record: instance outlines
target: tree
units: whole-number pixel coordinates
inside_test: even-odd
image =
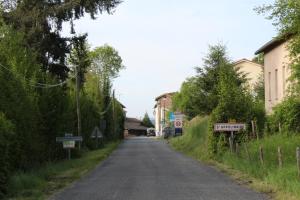
[[[227,55],[226,45],[220,44],[216,44],[218,45],[209,46],[209,51],[207,55],[203,60],[203,67],[196,67],[197,75],[189,79],[183,84],[180,92],[174,96],[174,100],[175,104],[175,108],[182,109],[183,113],[184,112],[191,117],[193,117],[199,114],[202,115],[207,115],[211,113],[214,108],[218,105],[219,98],[218,93],[218,86],[220,79],[220,72],[223,67],[230,64],[231,62]],[[237,71],[239,69],[232,69],[236,71],[235,76],[235,81],[240,85],[245,82],[245,77]]]
[[[196,68],[197,74],[198,72],[197,79],[197,85],[198,89],[196,92],[198,109],[201,114],[209,114],[218,104],[218,89],[217,87],[219,83],[220,78],[220,71],[222,67],[227,65],[231,63],[231,62],[227,55],[227,50],[225,45],[220,43],[213,46],[209,46],[209,51],[207,55],[203,60],[204,64],[203,68]],[[241,78],[237,72],[234,79],[240,84],[244,82]]]
[[[68,74],[69,69],[66,65],[66,59],[71,50],[70,45],[73,39],[66,37],[62,37],[60,33],[62,29],[62,24],[65,22],[70,22],[71,26],[71,33],[76,33],[73,25],[73,21],[82,17],[88,12],[93,20],[97,14],[104,12],[112,13],[114,9],[122,1],[118,0],[70,0],[66,1],[62,0],[55,0],[57,1],[49,0],[44,1],[36,0],[24,0],[20,1],[12,0],[4,0],[0,3],[3,10],[0,15],[3,16],[5,23],[11,25],[18,32],[23,32],[25,36],[26,45],[38,54],[37,58],[39,63],[41,64],[44,71],[48,71],[56,75],[61,79],[66,79]]]
[[[108,45],[106,45],[99,47],[95,48],[94,50],[90,52],[90,56],[92,61],[91,67],[91,71],[97,76],[98,84],[98,88],[102,95],[101,103],[103,107],[102,107],[101,111],[105,113],[103,117],[106,122],[106,129],[107,138],[112,139],[114,136],[114,131],[115,133],[113,110],[112,106],[114,102],[113,98],[111,97],[112,93],[112,82],[114,78],[118,77],[120,70],[125,68],[122,63],[122,59],[114,48]]]
[[[142,125],[146,126],[147,127],[154,127],[153,123],[151,121],[147,112],[146,112],[142,121]]]
[[[194,77],[193,77],[186,79],[187,80],[183,83],[182,83],[180,91],[173,96],[172,101],[172,110],[182,112],[190,118],[192,118],[199,114],[199,112],[197,109],[197,99],[195,95],[195,94],[197,91],[196,81],[198,80]]]

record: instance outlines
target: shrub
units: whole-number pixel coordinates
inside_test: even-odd
[[[0,113],[0,150],[1,154],[0,159],[0,199],[6,193],[7,185],[10,169],[10,164],[9,159],[10,149],[11,139],[13,135],[14,130],[14,126],[13,125],[10,121],[6,119],[3,113]]]
[[[271,132],[275,132],[278,131],[279,123],[280,123],[283,130],[291,132],[300,132],[300,99],[297,97],[292,97],[289,97],[286,99],[280,104],[274,108],[274,113],[270,116],[268,120],[269,124],[269,128]]]

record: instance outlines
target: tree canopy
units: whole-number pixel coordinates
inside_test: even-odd
[[[73,24],[73,20],[79,19],[88,13],[94,20],[97,14],[104,12],[112,13],[117,5],[122,2],[119,0],[71,0],[66,1],[62,0],[48,0],[44,1],[36,0],[4,0],[0,3],[2,8],[1,17],[3,17],[5,23],[12,26],[14,30],[22,32],[25,34],[24,40],[26,41],[26,46],[30,48],[37,53],[37,61],[41,64],[44,71],[48,71],[62,79],[66,79],[69,69],[66,63],[67,56],[71,51],[72,38],[61,36],[60,32],[62,29],[62,24],[65,22],[69,22],[71,26],[71,33],[75,34],[75,29]]]
[[[144,116],[142,121],[142,125],[143,125],[147,127],[154,127],[153,123],[151,121],[149,116],[147,112],[146,112]]]

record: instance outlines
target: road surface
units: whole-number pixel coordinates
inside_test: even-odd
[[[196,161],[170,149],[167,144],[163,141],[142,137],[126,139],[111,156],[88,175],[66,189],[50,198],[54,200],[255,200],[268,199],[263,195],[255,192],[243,186],[240,186],[225,175],[210,167]]]

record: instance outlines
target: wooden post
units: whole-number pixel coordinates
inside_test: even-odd
[[[254,121],[255,127],[255,131],[257,138],[258,141],[259,139],[259,134],[257,125],[257,121]]]
[[[257,135],[255,133],[254,120],[251,120],[252,132],[253,136]]]
[[[233,141],[232,137],[229,137],[229,141],[230,149],[231,153],[233,153]]]
[[[245,151],[249,162],[250,160],[251,162],[251,158],[249,153],[248,148],[246,143],[244,143],[244,145]]]
[[[280,135],[282,132],[281,125],[280,121],[278,125],[279,131]]]
[[[297,146],[296,153],[297,162],[298,174],[299,179],[300,177],[300,148],[298,147]]]
[[[264,165],[264,159],[263,148],[264,147],[260,146],[259,151],[259,155],[261,164]]]
[[[283,165],[282,158],[282,154],[281,147],[278,147],[278,164],[280,169],[281,169]]]

